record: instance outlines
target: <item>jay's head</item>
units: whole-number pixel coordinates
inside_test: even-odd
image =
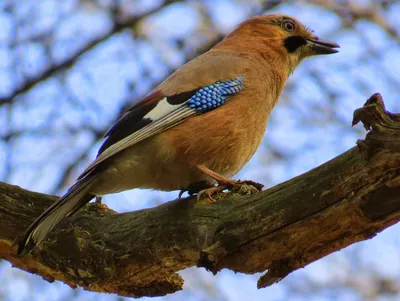
[[[264,56],[268,56],[268,52],[280,54],[288,59],[291,69],[294,69],[304,58],[315,55],[328,54],[332,54],[338,52],[337,48],[341,47],[336,43],[322,40],[314,34],[312,30],[308,28],[294,18],[286,15],[278,14],[268,15],[254,17],[244,22],[235,29],[228,37],[235,37],[239,39],[239,42],[252,44],[255,49],[256,47],[259,53],[265,51]]]

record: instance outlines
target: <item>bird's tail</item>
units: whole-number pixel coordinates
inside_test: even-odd
[[[95,195],[89,193],[90,188],[93,181],[93,177],[88,176],[81,179],[67,191],[67,193],[54,203],[33,222],[26,231],[22,239],[20,240],[18,248],[18,255],[21,256],[28,252],[41,242],[52,229],[64,218],[71,215],[92,199]]]

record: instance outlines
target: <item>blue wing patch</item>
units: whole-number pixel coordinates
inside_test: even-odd
[[[226,102],[228,96],[238,93],[242,91],[244,87],[244,79],[243,75],[240,75],[235,78],[231,80],[223,81],[218,81],[210,85],[200,89],[187,101],[187,105],[191,108],[203,113],[218,107]]]

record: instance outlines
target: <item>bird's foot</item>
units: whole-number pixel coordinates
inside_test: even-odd
[[[221,192],[227,188],[228,187],[226,187],[222,185],[218,185],[220,186],[216,186],[205,189],[202,190],[197,193],[197,201],[199,201],[202,195],[205,195],[207,198],[206,202],[207,204],[211,204],[216,203],[216,201],[213,197],[213,195],[214,195]]]
[[[205,189],[199,192],[197,198],[199,199],[202,194],[206,194],[211,201],[211,203],[215,203],[215,199],[211,196],[226,189],[230,191],[237,192],[243,195],[249,195],[261,191],[264,185],[253,181],[247,180],[233,180],[225,177],[217,173],[202,165],[195,165],[198,169],[209,176],[217,182],[218,186],[213,187]]]
[[[254,193],[260,192],[265,185],[249,180],[236,180],[224,179],[223,181],[219,181],[217,186],[212,187],[202,190],[197,193],[197,200],[200,200],[201,196],[204,195],[208,198],[207,203],[211,204],[216,202],[214,195],[224,191],[225,190],[238,193],[242,195],[250,195]]]

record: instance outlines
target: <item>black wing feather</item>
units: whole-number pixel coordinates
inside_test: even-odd
[[[160,100],[146,103],[139,103],[132,107],[111,127],[108,131],[105,136],[107,138],[100,148],[97,155],[98,156],[111,145],[121,140],[129,135],[134,132],[142,128],[153,121],[149,118],[144,118],[145,115],[155,108]]]
[[[100,148],[97,155],[98,156],[103,152],[110,146],[126,137],[147,125],[153,121],[149,118],[144,118],[144,116],[154,109],[162,98],[160,98],[155,101],[139,102],[130,107],[126,112],[110,129],[105,136],[107,138]],[[171,96],[167,97],[167,102],[172,105],[177,105],[183,103],[192,97],[200,88],[189,91],[181,93]]]

